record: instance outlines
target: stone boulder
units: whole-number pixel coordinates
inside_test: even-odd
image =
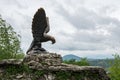
[[[105,71],[103,68],[96,66],[81,66],[66,64],[62,63],[62,58],[59,54],[46,52],[41,52],[37,53],[33,53],[25,56],[26,57],[22,60],[15,60],[13,59],[0,61],[0,78],[1,76],[0,80],[31,80],[110,80]],[[8,72],[13,71],[13,74],[10,74],[7,79],[4,75],[9,74],[6,71],[8,70]],[[11,71],[11,68],[18,68],[16,69],[12,69]],[[12,70],[16,70],[15,72]],[[8,67],[11,66],[12,64],[12,67]],[[14,67],[15,66],[17,67]]]
[[[26,56],[23,61],[24,63],[28,63],[32,61],[33,62],[37,62],[41,64],[42,65],[50,65],[48,66],[53,65],[61,65],[62,61],[62,57],[59,55],[55,53],[41,53],[37,54],[33,54],[27,55]]]

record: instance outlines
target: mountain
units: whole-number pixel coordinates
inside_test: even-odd
[[[91,67],[92,66],[100,66],[106,69],[110,67],[112,64],[114,60],[115,59],[87,59],[87,60]],[[77,61],[78,61],[83,57],[78,57],[78,56],[71,54],[67,54],[69,55],[66,55],[62,57],[64,62],[64,60],[70,61],[68,60],[75,59]],[[110,65],[110,63],[111,63],[111,64]]]
[[[77,56],[72,54],[68,54],[70,55],[66,55],[62,57],[64,61],[65,60],[69,60],[74,59],[78,61],[79,59],[80,61],[80,57]]]
[[[100,66],[107,69],[108,68],[114,63],[114,59],[91,59],[93,60],[88,60],[89,64],[92,66]]]

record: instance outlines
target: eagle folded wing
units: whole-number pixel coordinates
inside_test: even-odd
[[[43,39],[44,35],[45,30],[46,31],[48,24],[46,18],[46,14],[43,8],[39,8],[41,9],[37,9],[39,10],[35,13],[32,24],[32,31],[34,40],[39,41],[41,40],[42,37]],[[49,30],[48,28],[47,33]]]

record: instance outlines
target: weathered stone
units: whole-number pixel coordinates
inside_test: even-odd
[[[9,65],[18,65],[22,64],[23,59],[3,59],[5,60],[0,60],[0,66]]]
[[[22,60],[14,60],[12,59],[0,61],[0,80],[2,76],[2,80],[11,80],[12,77],[12,80],[63,80],[63,78],[66,77],[64,80],[110,80],[106,73],[104,69],[98,66],[81,66],[66,64],[62,63],[62,59],[61,56],[55,53],[41,53],[37,54],[33,53],[29,55],[25,55],[27,56]],[[7,69],[2,66],[4,66],[7,65],[7,67],[13,65],[13,66],[17,66],[18,70],[18,72],[20,68],[23,68],[22,73],[20,73],[9,76],[10,79],[6,78],[4,75],[4,74],[6,70]],[[27,69],[21,66],[23,65],[27,65],[32,72],[31,72],[27,70],[29,72],[24,72],[24,69]],[[20,65],[21,67],[19,67]],[[64,77],[62,77],[63,75]]]
[[[0,73],[3,73],[5,71],[2,69],[0,69]]]
[[[18,79],[24,78],[23,77],[23,75],[20,75],[20,74],[15,77]]]
[[[47,53],[49,52],[45,53],[41,52],[43,53],[35,54],[28,55],[24,58],[23,62],[28,64],[31,60],[37,62],[39,62],[39,64],[44,65],[61,65],[62,61],[62,57],[59,55],[55,53]]]

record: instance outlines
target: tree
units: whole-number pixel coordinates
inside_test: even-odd
[[[0,60],[3,59],[18,58],[22,57],[23,55],[24,57],[24,55],[20,47],[20,35],[17,34],[13,29],[11,25],[6,22],[6,21],[1,18],[1,15],[0,18]],[[17,56],[21,56],[20,57],[19,57]]]
[[[82,66],[89,66],[90,64],[87,59],[88,58],[81,58],[81,60],[77,62],[77,65]]]
[[[120,80],[120,56],[117,54],[115,54],[114,57],[114,61],[110,63],[113,65],[109,68],[109,74],[111,78],[111,80]]]
[[[64,61],[64,63],[68,64],[72,64],[80,66],[89,66],[90,65],[87,59],[88,58],[82,58],[78,61],[74,60],[76,59],[67,60],[69,61]]]

